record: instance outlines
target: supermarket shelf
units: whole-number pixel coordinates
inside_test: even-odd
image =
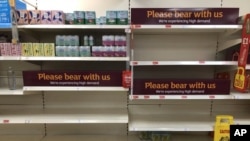
[[[40,57],[36,56],[38,57],[26,57],[22,56],[21,58],[20,56],[20,60],[27,61],[128,61],[129,59],[129,57],[50,57],[44,56]]]
[[[24,124],[22,123],[31,124],[35,124],[52,123],[59,124],[75,123],[79,124],[84,123],[128,123],[128,116],[127,109],[125,108],[93,108],[69,109],[71,108],[66,109],[62,108],[50,109],[34,109],[36,108],[30,109],[17,109],[19,108],[11,110],[9,109],[1,109],[1,112],[0,123],[5,124]]]
[[[240,29],[242,28],[242,25],[132,25],[131,28],[132,28],[134,33],[158,33],[175,32],[211,32],[217,32],[215,33],[225,32],[225,30],[233,29],[231,30]]]
[[[229,48],[240,44],[241,42],[241,38],[232,40],[224,41],[219,42],[218,47],[218,52],[222,51]]]
[[[106,141],[127,141],[127,139],[128,137],[124,135],[125,136],[119,135],[121,136],[113,135],[64,135],[58,136],[58,135],[56,136],[47,136],[43,139],[40,141],[71,141],[69,140],[77,141],[81,141],[85,140],[92,141],[97,141],[101,140]]]
[[[139,100],[143,99],[145,100],[149,99],[148,100],[152,99],[169,100],[179,100],[184,99],[182,100],[189,99],[194,99],[192,100],[199,99],[234,99],[234,96],[232,95],[131,95],[130,98],[132,100]],[[240,99],[239,97],[238,99]]]
[[[214,129],[215,120],[215,116],[203,115],[181,115],[177,114],[179,115],[170,115],[166,116],[158,115],[152,115],[152,117],[149,117],[145,115],[135,115],[129,119],[131,120],[129,124],[129,131],[213,131]],[[249,119],[250,115],[246,115],[246,116],[234,119],[234,124],[250,124],[250,120]]]
[[[56,57],[52,56],[54,57],[43,56],[39,57],[41,56],[32,56],[28,57],[24,56],[0,56],[0,60],[4,60],[6,61],[11,60],[30,61],[129,61],[129,57]]]
[[[72,141],[81,141],[85,140],[92,141],[101,141],[99,140],[108,141],[141,141],[138,134],[134,134],[136,135],[127,135],[129,136],[123,135],[49,135],[44,137],[43,135],[0,135],[0,140],[7,141]],[[173,141],[184,141],[182,140],[188,141],[192,141],[196,140],[203,141],[210,141],[213,139],[205,132],[206,133],[201,132],[197,133],[190,133],[184,132],[186,133],[171,133],[171,138],[175,140]]]
[[[40,94],[42,93],[38,91],[34,92],[28,91],[23,91],[23,89],[19,88],[20,89],[10,90],[7,88],[1,88],[0,91],[0,95],[23,95],[36,94]]]
[[[235,61],[131,61],[130,65],[135,66],[142,66],[159,65],[230,65],[228,66],[232,65],[233,66],[237,65],[237,62]]]
[[[193,100],[212,99],[244,99],[250,99],[250,93],[243,93],[235,92],[231,92],[231,94],[229,95],[130,95],[130,100],[152,100],[156,99],[163,100],[182,100],[189,99]]]
[[[21,29],[42,29],[46,30],[51,29],[124,29],[129,28],[129,25],[19,25],[18,28]]]
[[[12,90],[7,89],[9,88],[1,88],[0,91],[0,95],[24,95],[24,93],[22,89]]]
[[[128,89],[121,87],[73,87],[59,86],[55,87],[51,86],[24,86],[23,89],[23,91],[128,91]]]
[[[13,60],[20,60],[20,56],[0,56],[0,60],[3,60],[1,61],[6,60],[4,61]]]

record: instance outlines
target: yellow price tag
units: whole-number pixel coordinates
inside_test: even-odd
[[[15,0],[9,0],[9,4],[11,7],[15,7]]]
[[[245,87],[245,82],[246,78],[245,73],[245,69],[242,67],[238,67],[237,72],[234,79],[234,87],[240,89],[242,89],[242,91]]]

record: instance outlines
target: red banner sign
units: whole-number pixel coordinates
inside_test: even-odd
[[[216,94],[221,95],[226,95],[230,93],[230,80],[228,79],[135,79],[133,84],[133,94],[138,95],[190,95],[208,95],[212,94],[212,95]]]
[[[150,24],[159,25],[178,24],[182,25],[184,24],[195,25],[193,24],[200,25],[207,25],[211,24],[211,25],[232,24],[237,24],[237,19],[239,16],[239,8],[132,8],[131,11],[131,22],[133,25]]]
[[[86,72],[78,71],[23,71],[23,78],[24,86],[122,86],[122,72],[113,72],[107,71],[109,72],[97,71]]]

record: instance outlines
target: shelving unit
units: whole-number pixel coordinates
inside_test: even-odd
[[[213,94],[207,95],[162,95],[133,93],[133,87],[129,88],[109,86],[105,87],[69,86],[65,87],[55,86],[23,86],[22,77],[17,78],[18,90],[8,90],[7,85],[6,68],[12,65],[18,76],[22,76],[22,71],[29,70],[42,70],[88,71],[97,70],[114,71],[132,70],[132,79],[151,78],[178,78],[182,79],[199,78],[214,78],[215,72],[230,71],[232,77],[238,65],[238,61],[225,60],[225,52],[241,43],[240,37],[242,25],[135,25],[18,25],[18,29],[25,42],[54,42],[56,34],[79,35],[126,34],[128,47],[127,57],[62,57],[0,56],[0,101],[0,140],[17,141],[80,141],[84,140],[93,141],[117,141],[140,141],[139,134],[144,131],[165,132],[171,134],[171,141],[191,141],[195,140],[204,141],[212,141],[211,133],[214,129],[215,116],[221,114],[233,115],[235,124],[250,124],[250,116],[249,112],[250,102],[250,93],[242,94],[232,89],[228,95],[217,95]],[[140,0],[108,0],[101,2],[97,0],[79,0],[62,6],[60,0],[37,1],[38,9],[59,9],[69,11],[78,10],[97,10],[97,16],[103,16],[106,10],[125,10],[138,7],[222,7],[237,7],[234,0],[217,1],[195,0],[179,3],[174,0],[169,0],[162,2],[155,2]],[[242,0],[238,5],[245,9],[240,11],[240,15],[250,12],[246,5],[241,3],[248,3],[248,0]],[[12,31],[10,25],[1,25],[1,31],[8,32]],[[250,71],[250,64],[245,68]]]

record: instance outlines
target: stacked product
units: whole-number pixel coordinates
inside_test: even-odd
[[[21,56],[21,44],[4,43],[0,43],[0,46],[1,56]]]
[[[55,54],[54,43],[21,43],[22,52],[21,55],[24,56],[55,56]]]
[[[65,15],[63,11],[57,10],[16,10],[17,20],[17,21],[19,25],[32,24],[64,24],[65,22]]]
[[[96,12],[94,11],[75,11],[72,13],[64,13],[63,11],[59,10],[16,10],[17,17],[17,21],[19,25],[32,24],[83,24],[90,25],[101,24],[106,25],[104,24],[113,25],[127,25],[128,23],[128,11],[124,10],[118,11],[106,11],[106,16],[101,16],[100,18],[96,18]]]
[[[120,25],[127,25],[128,23],[128,11],[106,11],[106,24],[111,25],[117,25],[115,24]],[[102,21],[104,20],[99,19]]]
[[[65,56],[72,57],[79,57],[77,56],[85,57],[90,56],[90,46],[86,45],[87,46],[79,46],[79,36],[75,35],[57,35],[56,38],[56,56],[67,57]]]
[[[81,45],[80,44],[79,36],[77,35],[57,35],[56,38],[56,56],[60,56],[64,57],[68,56],[69,57],[79,57],[77,56],[86,57],[92,56],[97,57],[125,57],[126,55],[126,36],[122,35],[103,35],[102,38],[102,45],[95,45],[95,39],[93,35],[85,35],[81,38],[83,39]]]
[[[125,57],[126,55],[126,36],[122,35],[103,35],[102,38],[102,45],[104,46],[93,46],[92,49],[92,56],[96,56],[113,57]]]
[[[72,13],[65,13],[66,19],[66,24],[92,24],[90,25],[96,24],[96,15],[95,11],[75,11]]]
[[[75,11],[72,13],[65,13],[66,19],[65,23],[68,24],[87,24],[87,25],[91,24],[91,25],[95,24],[99,24],[106,25],[106,24],[111,25],[127,25],[128,23],[128,11],[123,10],[125,11],[120,10],[122,11],[106,11],[106,16],[101,16],[100,18],[96,18],[96,14],[95,11]]]

